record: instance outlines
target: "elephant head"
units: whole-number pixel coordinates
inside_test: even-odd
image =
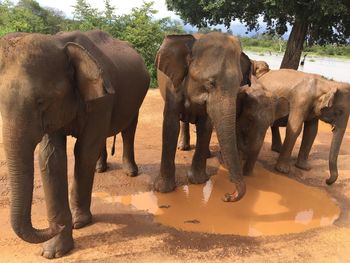
[[[339,152],[343,137],[345,133],[349,117],[350,109],[350,84],[345,83],[341,83],[327,80],[327,84],[325,89],[323,90],[323,94],[315,101],[314,106],[315,111],[316,115],[322,120],[332,125],[333,136],[332,139],[329,156],[329,163],[330,177],[326,181],[327,184],[330,185],[336,181],[338,177],[337,160]],[[326,81],[321,79],[316,81],[321,82],[321,83]]]
[[[251,174],[261,148],[263,144],[267,129],[272,125],[274,121],[288,115],[289,109],[289,105],[288,100],[282,97],[278,98],[269,91],[264,88],[255,77],[252,77],[252,83],[251,87],[243,86],[240,89],[237,100],[237,132],[238,148],[242,156],[245,161],[242,174],[247,175]]]
[[[59,37],[37,34],[25,34],[6,37],[0,40],[0,76],[1,80],[0,87],[0,109],[3,121],[3,139],[9,173],[11,193],[11,220],[12,228],[19,237],[30,243],[39,243],[47,241],[62,231],[62,227],[52,227],[42,230],[36,229],[32,226],[31,215],[31,210],[33,190],[34,152],[36,146],[41,140],[44,134],[64,130],[75,120],[78,113],[78,107],[86,101],[93,100],[113,91],[108,79],[99,62],[98,58],[93,55],[93,50],[87,50],[82,46],[86,42],[91,48],[93,44],[81,34],[79,44],[73,42],[69,43],[61,41]]]
[[[261,61],[251,60],[252,66],[253,64],[253,68],[252,72],[254,76],[255,75],[258,79],[266,73],[270,71],[269,65],[264,61]]]
[[[248,57],[242,52],[240,42],[238,38],[217,32],[194,37],[193,35],[170,35],[166,37],[157,55],[156,64],[157,68],[170,78],[173,84],[176,93],[183,93],[186,98],[185,106],[190,107],[197,107],[194,105],[200,105],[205,107],[207,113],[215,126],[224,161],[229,170],[231,177],[231,181],[236,184],[236,195],[233,199],[236,201],[242,198],[245,192],[245,186],[241,174],[241,169],[238,156],[235,130],[236,124],[236,101],[237,95],[240,85],[250,84],[251,68],[251,63]]]

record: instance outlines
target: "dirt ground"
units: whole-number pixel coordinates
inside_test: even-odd
[[[328,173],[328,156],[331,137],[330,127],[322,123],[310,157],[312,171],[305,172],[293,167],[289,177],[305,184],[323,189],[332,197],[341,209],[341,214],[335,225],[308,231],[303,233],[268,237],[246,237],[185,232],[154,223],[153,216],[141,211],[132,211],[123,205],[102,203],[100,199],[94,197],[92,202],[93,224],[85,228],[74,231],[75,249],[63,258],[55,260],[55,262],[123,262],[136,260],[140,262],[201,262],[205,261],[216,262],[350,262],[350,222],[349,218],[350,190],[350,129],[346,133],[338,160],[339,179],[332,187],[325,184]],[[151,190],[152,182],[159,170],[161,150],[161,135],[163,102],[158,90],[150,90],[141,109],[136,139],[136,160],[139,166],[140,174],[137,178],[130,178],[123,174],[121,167],[121,143],[119,135],[117,142],[117,155],[109,159],[110,170],[103,174],[95,174],[94,192],[105,192],[113,196],[130,194]],[[10,226],[9,217],[9,193],[7,171],[2,145],[0,145],[0,262],[48,262],[40,256],[41,246],[26,243],[15,236]],[[36,159],[35,187],[32,217],[34,227],[47,227],[44,196]],[[187,152],[178,152],[176,157],[177,169],[177,184],[186,184],[186,173],[194,150]],[[277,157],[276,153],[270,151],[271,135],[269,131],[264,146],[260,154],[259,165],[272,172]],[[68,150],[69,162],[69,177],[72,177],[74,161],[73,154],[74,138],[69,138]],[[217,158],[208,159],[208,173],[213,174],[219,165]],[[211,150],[217,154],[218,146],[215,135],[211,143]],[[299,141],[293,154],[294,160],[301,141]],[[109,149],[112,141],[108,139]],[[275,176],[287,176],[279,174]]]

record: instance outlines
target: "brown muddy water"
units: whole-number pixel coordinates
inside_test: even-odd
[[[93,193],[93,196],[106,203],[116,203],[124,205],[131,209],[142,210],[154,215],[154,221],[184,231],[251,236],[276,235],[301,232],[311,229],[331,225],[339,216],[340,210],[334,202],[325,191],[314,187],[310,187],[282,175],[276,175],[264,169],[260,165],[256,165],[253,175],[245,178],[247,185],[247,192],[244,198],[236,203],[226,203],[221,200],[225,193],[234,191],[233,186],[229,181],[228,172],[221,166],[217,173],[204,185],[187,185],[178,187],[175,192],[163,194],[154,192],[147,192],[126,196],[112,196],[103,192]]]

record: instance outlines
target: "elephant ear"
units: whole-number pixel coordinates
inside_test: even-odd
[[[333,106],[334,100],[337,90],[337,88],[333,87],[332,87],[325,93],[324,93],[317,99],[315,107],[314,106],[315,113],[318,117],[320,115],[322,110],[325,109],[329,108]]]
[[[76,43],[72,42],[68,42],[65,47],[66,52],[74,68],[75,79],[79,92],[82,97],[84,101],[88,101],[96,99],[104,96],[107,94],[112,94],[115,92],[112,85],[109,80],[109,78],[103,70],[101,66],[96,59],[92,56],[90,52],[82,46]]]
[[[253,64],[247,55],[243,52],[241,52],[240,61],[241,69],[243,78],[241,84],[240,84],[241,86],[246,85],[251,86],[251,77],[253,73]]]
[[[245,85],[240,87],[237,95],[236,106],[236,114],[237,118],[239,118],[243,110],[243,109],[246,99],[248,96],[247,86]]]
[[[193,36],[188,34],[189,35],[170,35],[165,38],[157,54],[156,61],[156,68],[161,71],[170,78],[173,83],[174,87],[178,87],[182,82],[188,72],[189,62],[189,58],[191,54],[192,46],[196,40]]]

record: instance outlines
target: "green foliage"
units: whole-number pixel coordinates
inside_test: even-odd
[[[224,24],[229,28],[231,21],[237,19],[246,24],[249,30],[258,29],[259,25],[258,19],[262,16],[265,23],[267,23],[268,31],[282,35],[287,31],[287,23],[294,25],[296,18],[305,21],[308,25],[308,37],[310,42],[319,44],[334,43],[345,43],[350,35],[350,4],[345,0],[319,0],[315,1],[305,0],[294,1],[278,0],[242,0],[238,1],[222,0],[203,0],[199,1],[193,0],[165,0],[169,9],[177,12],[184,21],[202,27],[210,25]]]
[[[51,33],[55,33],[59,31],[64,23],[64,17],[62,12],[52,9],[45,9],[40,6],[35,0],[21,0],[15,5],[7,0],[0,3],[0,36],[1,36],[9,32],[30,32]]]
[[[130,42],[137,51],[141,54],[150,73],[151,77],[151,87],[157,87],[156,76],[156,71],[154,65],[154,59],[157,51],[160,46],[163,39],[166,34],[184,33],[184,30],[181,22],[172,20],[169,18],[158,19],[153,18],[157,11],[153,9],[153,2],[144,2],[141,7],[132,9],[130,14],[119,16],[115,15],[115,8],[111,5],[110,0],[104,0],[105,5],[103,11],[92,7],[86,0],[76,0],[74,7],[73,19],[67,19],[61,11],[42,7],[34,0],[20,0],[16,5],[8,0],[0,1],[0,37],[5,34],[11,32],[33,32],[54,34],[60,31],[80,30],[85,31],[95,29],[100,29],[109,33],[114,37]]]
[[[131,43],[136,50],[143,56],[144,60],[152,78],[151,81],[151,87],[156,87],[156,70],[154,66],[154,59],[162,41],[166,33],[162,29],[162,25],[163,21],[155,20],[153,19],[153,15],[157,12],[152,8],[153,2],[149,3],[145,3],[139,8],[133,8],[131,13],[128,18],[128,22],[124,30],[121,35],[121,39],[125,40]]]

